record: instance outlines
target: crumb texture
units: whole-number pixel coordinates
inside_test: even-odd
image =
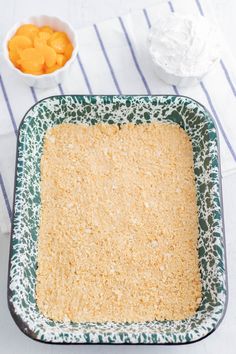
[[[50,129],[45,137],[41,166],[41,207],[40,228],[38,244],[38,265],[36,290],[38,307],[44,315],[54,320],[69,320],[77,322],[101,322],[108,321],[123,322],[184,319],[194,314],[198,307],[201,299],[201,285],[197,249],[198,227],[196,196],[193,168],[192,146],[186,133],[177,125],[152,123],[143,125],[128,124],[121,127],[114,125],[97,125],[93,126],[62,124]]]

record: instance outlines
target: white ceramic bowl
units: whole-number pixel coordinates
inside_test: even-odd
[[[76,33],[72,28],[70,24],[63,20],[57,17],[42,15],[38,16],[32,16],[25,19],[15,24],[13,28],[9,30],[3,42],[3,49],[4,57],[9,66],[17,76],[23,80],[30,86],[37,88],[49,88],[54,87],[58,84],[63,82],[72,64],[75,60],[78,48]],[[16,32],[18,28],[22,25],[27,23],[34,24],[38,26],[42,26],[47,25],[51,27],[55,30],[65,32],[68,36],[74,48],[71,58],[69,59],[63,67],[49,74],[35,75],[24,73],[15,67],[9,58],[8,42]]]
[[[154,69],[158,77],[164,82],[170,85],[174,85],[181,88],[193,86],[197,85],[206,74],[207,73],[205,73],[200,76],[186,76],[176,75],[167,71],[160,65],[156,62],[155,58],[151,53],[151,57],[154,67]]]
[[[159,78],[167,83],[181,87],[193,86],[199,82],[213,67],[219,61],[221,52],[220,46],[219,35],[218,31],[215,25],[201,16],[193,16],[185,14],[171,13],[166,16],[159,17],[156,23],[152,27],[149,32],[148,41],[148,50],[156,72]]]

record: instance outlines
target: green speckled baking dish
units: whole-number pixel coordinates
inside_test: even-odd
[[[49,97],[37,103],[26,114],[20,126],[18,138],[15,187],[14,213],[10,254],[8,297],[9,308],[15,321],[23,332],[36,340],[53,343],[82,343],[179,344],[194,342],[205,337],[214,331],[221,321],[224,315],[227,301],[227,288],[221,188],[220,183],[221,178],[220,174],[219,151],[216,128],[210,115],[203,106],[190,98],[179,96],[79,96],[74,95]],[[191,318],[179,321],[157,321],[138,323],[85,323],[55,322],[43,316],[38,310],[35,298],[35,291],[37,260],[37,241],[39,226],[40,200],[40,162],[44,136],[48,128],[63,123],[82,123],[90,125],[99,123],[120,124],[131,122],[138,124],[147,124],[153,121],[170,122],[180,125],[192,139],[199,220],[199,236],[198,247],[203,295],[202,302],[196,314]]]

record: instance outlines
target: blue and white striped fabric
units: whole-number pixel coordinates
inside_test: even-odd
[[[207,107],[218,125],[221,145],[221,157],[223,174],[235,172],[236,166],[236,126],[234,114],[236,110],[236,69],[229,50],[225,47],[223,51],[222,59],[216,67],[195,87],[182,89],[165,84],[156,77],[147,52],[146,41],[149,29],[155,21],[157,14],[163,14],[173,11],[203,15],[213,18],[212,11],[204,0],[204,7],[199,0],[164,0],[158,2],[157,6],[148,9],[144,9],[132,13],[127,16],[117,18],[79,30],[78,31],[79,53],[76,62],[67,78],[66,82],[53,89],[47,90],[42,90],[30,88],[13,76],[11,72],[1,60],[0,63],[0,197],[0,231],[8,232],[10,228],[10,220],[12,213],[12,207],[15,159],[16,139],[18,126],[25,112],[37,101],[48,96],[62,94],[178,94],[192,97]]]

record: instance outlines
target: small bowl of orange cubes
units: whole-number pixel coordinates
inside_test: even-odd
[[[38,88],[51,88],[64,81],[69,72],[71,66],[76,57],[77,51],[77,44],[76,33],[68,23],[56,17],[43,15],[41,16],[33,16],[28,18],[21,22],[16,24],[7,34],[3,44],[4,56],[9,65],[19,77],[20,77],[30,86]]]

